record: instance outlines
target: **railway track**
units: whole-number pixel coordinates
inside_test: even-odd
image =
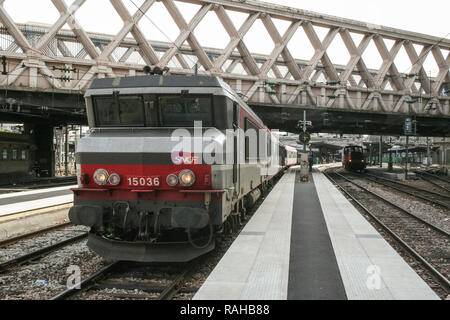
[[[126,263],[118,262],[114,262],[107,265],[90,276],[81,282],[78,288],[69,288],[51,298],[50,300],[65,300],[74,298],[82,293],[96,293],[108,296],[114,299],[153,300],[172,300],[178,292],[187,275],[191,273],[193,269],[193,264],[182,267],[176,276],[166,281],[168,283],[164,285],[160,281],[156,281],[150,277],[150,279],[128,280],[123,274],[123,272],[130,272],[134,270],[126,265]],[[158,267],[150,266],[148,272],[153,273],[158,272]],[[99,291],[105,289],[114,291],[107,293]],[[113,292],[118,290],[126,292]],[[136,293],[136,291],[143,292],[145,293]]]
[[[417,198],[435,205],[437,205],[450,210],[450,195],[448,195],[412,186],[396,181],[375,175],[370,174],[366,173],[362,174],[354,173],[361,177],[374,182],[388,187]]]
[[[4,248],[5,247],[23,240],[29,239],[38,236],[67,227],[72,225],[72,223],[70,222],[64,222],[66,223],[59,224],[52,226],[44,228],[31,232],[21,235],[3,240],[0,241],[0,248]]]
[[[191,264],[174,264],[169,268],[165,265],[158,264],[120,263],[122,262],[107,264],[100,259],[91,265],[92,255],[77,254],[77,246],[70,252],[71,256],[68,262],[59,263],[61,259],[66,257],[52,257],[44,262],[49,267],[40,269],[40,274],[28,276],[28,272],[20,272],[24,268],[17,268],[8,271],[5,275],[6,282],[11,281],[18,286],[8,286],[8,291],[4,293],[4,297],[13,297],[19,299],[85,300],[83,299],[103,300],[107,299],[150,300],[188,299],[199,289],[211,270],[220,260],[227,251],[240,232],[228,235],[224,233],[217,241],[217,247],[215,251],[196,260]],[[79,266],[83,280],[80,284],[80,289],[75,288],[65,289],[65,284],[68,279],[65,269],[72,264]],[[248,213],[249,217],[256,211],[265,198],[261,197],[255,206]],[[35,285],[36,279],[50,280],[47,285]],[[57,273],[52,267],[55,262],[61,264]],[[91,275],[86,279],[84,275]],[[86,256],[90,260],[84,260]],[[32,263],[27,267],[33,267]],[[272,185],[267,192],[271,191]],[[18,279],[15,280],[16,272]],[[238,227],[242,229],[245,225]]]
[[[450,292],[450,284],[449,280],[450,270],[450,254],[449,250],[450,234],[446,231],[436,226],[374,193],[344,176],[336,172],[332,171],[325,175],[359,206],[401,246],[413,256],[433,277],[447,293]]]
[[[0,263],[0,273],[6,272],[8,270],[21,265],[34,261],[43,257],[64,247],[75,243],[82,240],[86,239],[89,233],[83,233],[83,234],[75,236],[45,247],[18,257],[13,258],[4,262]]]
[[[450,180],[431,174],[425,171],[413,171],[418,175],[419,175],[421,179],[426,181],[430,183],[444,191],[449,194],[450,194]]]
[[[86,299],[82,294],[103,295],[112,299],[153,300],[169,300],[174,298],[178,294],[182,293],[191,294],[196,292],[201,285],[193,285],[181,288],[182,283],[195,271],[200,272],[204,261],[208,261],[211,265],[219,262],[222,257],[226,252],[228,247],[233,243],[234,239],[245,226],[247,219],[242,224],[234,226],[240,231],[230,234],[224,233],[222,239],[218,239],[218,245],[222,249],[216,248],[215,253],[216,257],[208,257],[208,255],[199,258],[178,272],[178,275],[169,280],[167,284],[163,284],[151,277],[143,277],[137,280],[130,280],[122,274],[120,274],[120,269],[124,268],[122,262],[114,262],[103,267],[81,282],[79,288],[69,288],[52,297],[51,300],[63,300],[72,299],[77,300]],[[253,215],[264,200],[262,196],[256,204],[247,214],[249,216]],[[115,292],[101,293],[104,289],[123,292]],[[273,186],[270,186],[265,196],[272,190]],[[135,293],[135,289],[136,291],[145,293]],[[216,261],[211,263],[211,259]],[[93,299],[103,299],[95,297]]]

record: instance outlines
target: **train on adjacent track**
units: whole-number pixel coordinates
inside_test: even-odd
[[[30,180],[34,177],[33,172],[33,165],[34,167],[36,145],[33,140],[29,135],[25,135],[12,133],[0,132],[0,185],[12,185],[19,182],[25,182]]]
[[[189,261],[214,249],[217,235],[235,230],[239,222],[274,181],[288,167],[297,164],[297,149],[280,144],[276,137],[232,89],[218,77],[196,76],[167,76],[154,75],[94,80],[85,96],[90,130],[90,134],[80,141],[76,153],[79,188],[74,189],[74,205],[68,214],[73,224],[90,226],[88,246],[99,255],[110,261],[173,262]]]
[[[356,170],[362,171],[366,169],[367,165],[367,164],[364,157],[364,152],[363,148],[364,147],[351,145],[352,146],[347,146],[343,148],[342,155],[342,164],[345,169],[351,171],[353,170],[358,171]]]

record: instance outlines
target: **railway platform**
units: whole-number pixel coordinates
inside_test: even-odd
[[[435,300],[440,299],[433,291],[321,172],[315,170],[312,175],[312,179],[307,183],[300,182],[299,168],[294,167],[287,172],[268,196],[195,296],[193,300]]]
[[[73,202],[73,193],[71,189],[76,187],[76,185],[69,186],[57,187],[28,191],[25,191],[13,193],[3,194],[0,195],[0,217],[33,210],[45,208],[69,203]]]

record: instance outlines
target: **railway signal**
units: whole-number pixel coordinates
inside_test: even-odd
[[[305,145],[309,143],[311,141],[311,137],[310,133],[306,132],[302,132],[301,134],[300,132],[299,139],[300,143]]]
[[[298,124],[298,129],[303,131],[312,128],[312,122],[310,121],[306,121],[300,120]]]

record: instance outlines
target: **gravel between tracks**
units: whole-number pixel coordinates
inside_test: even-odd
[[[407,194],[402,193],[371,181],[364,179],[354,179],[355,182],[375,193],[385,199],[394,203],[400,207],[437,226],[450,233],[450,216],[448,210],[436,205],[432,205]]]
[[[29,239],[22,240],[18,242],[0,249],[1,250],[0,263],[4,262],[11,259],[27,254],[31,252],[36,251],[42,248],[76,236],[80,235],[84,232],[88,232],[89,228],[81,226],[72,226],[59,230],[52,231],[40,236]]]
[[[86,241],[81,241],[58,250],[39,260],[35,263],[28,264],[9,270],[5,273],[0,275],[0,299],[13,300],[43,300],[48,299],[66,288],[67,279],[71,275],[67,273],[68,267],[74,265],[80,268],[82,278],[86,277],[101,268],[103,260],[87,248]]]

